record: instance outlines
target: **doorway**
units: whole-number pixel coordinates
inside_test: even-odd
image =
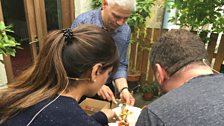
[[[29,67],[32,63],[32,59],[31,50],[29,45],[29,41],[27,28],[27,24],[26,20],[24,7],[23,0],[1,0],[2,4],[2,9],[4,21],[6,25],[12,25],[14,33],[11,35],[17,39],[15,40],[21,44],[21,49],[16,49],[16,53],[15,57],[11,57],[13,73],[16,77],[17,76],[24,70]]]
[[[16,56],[5,59],[9,63],[5,64],[8,82],[13,82],[14,78],[21,74],[22,71],[26,69],[34,63],[40,49],[44,41],[44,37],[46,36],[48,31],[65,28],[70,26],[74,17],[74,0],[0,0],[2,7],[1,11],[3,19],[6,25],[13,25],[14,34],[12,34],[21,45],[22,49],[16,49]]]

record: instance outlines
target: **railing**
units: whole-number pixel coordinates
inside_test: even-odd
[[[164,33],[168,31],[168,29],[156,29],[148,28],[146,29],[140,30],[137,32],[132,34],[132,41],[130,45],[129,52],[129,69],[131,70],[140,71],[141,73],[141,81],[145,81],[152,82],[153,80],[153,74],[149,61],[150,49],[154,42],[156,42],[159,37]],[[208,59],[212,66],[215,70],[220,71],[220,67],[224,60],[224,35],[217,37],[220,35],[215,33],[210,34],[208,33],[203,32],[198,35],[203,36],[208,36],[208,40],[203,40],[208,42],[206,42],[206,46],[208,53]],[[197,31],[193,33],[197,34]],[[217,39],[221,37],[221,40]]]

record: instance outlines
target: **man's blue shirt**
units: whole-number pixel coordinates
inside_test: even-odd
[[[120,64],[118,70],[112,77],[114,79],[122,78],[126,78],[127,77],[128,61],[128,57],[127,55],[129,42],[130,40],[131,31],[130,27],[126,24],[123,25],[116,29],[116,31],[112,32],[112,36],[114,39],[116,43],[118,50],[120,58]],[[71,28],[74,28],[81,24],[94,24],[98,26],[104,28],[103,23],[101,15],[101,8],[95,10],[89,11],[78,16],[73,22]]]

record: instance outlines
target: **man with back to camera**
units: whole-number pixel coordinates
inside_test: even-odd
[[[153,46],[151,51],[150,62],[154,72],[155,78],[160,86],[161,90],[167,93],[153,102],[144,109],[142,111],[140,115],[136,124],[138,126],[190,126],[219,126],[224,125],[224,74],[214,74],[212,68],[208,65],[207,56],[207,52],[205,48],[204,44],[199,37],[186,30],[171,30],[164,34]]]
[[[113,87],[112,81],[114,81],[116,87],[117,87],[120,97],[126,104],[130,105],[134,105],[135,101],[135,100],[132,95],[129,91],[128,88],[127,79],[128,59],[127,52],[130,39],[131,31],[130,27],[129,26],[126,22],[128,18],[134,10],[135,8],[135,0],[102,0],[102,7],[98,9],[89,11],[78,16],[73,22],[71,28],[75,28],[76,27],[80,24],[94,24],[105,29],[106,30],[111,33],[117,45],[120,57],[120,65],[117,72],[112,77],[111,75],[107,82],[101,89],[98,93],[98,95],[102,97],[103,99],[107,99],[108,101],[112,101],[111,100],[115,102],[115,98],[113,93],[115,92],[114,85]]]

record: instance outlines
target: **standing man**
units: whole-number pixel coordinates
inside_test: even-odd
[[[224,124],[224,74],[214,74],[212,68],[208,65],[207,56],[207,52],[205,48],[204,44],[199,37],[188,31],[184,30],[171,30],[166,33],[153,46],[151,51],[150,62],[154,72],[155,78],[158,82],[162,90],[167,93],[153,102],[144,109],[141,113],[138,119],[136,126],[223,126]]]
[[[114,93],[115,91],[112,81],[116,84],[115,85],[118,90],[120,97],[123,101],[124,102],[129,105],[134,105],[135,101],[135,100],[130,92],[129,93],[128,87],[127,80],[128,58],[127,53],[130,38],[131,34],[131,30],[127,23],[126,22],[128,18],[134,10],[135,8],[135,0],[102,0],[102,7],[98,9],[90,11],[89,11],[78,16],[73,22],[71,28],[74,28],[81,24],[94,24],[100,27],[101,27],[109,32],[111,32],[112,36],[116,42],[119,53],[120,59],[120,64],[118,70],[114,75],[110,77],[106,84],[101,89],[98,93],[98,95],[102,97],[103,99],[107,99],[109,101],[115,101]]]

